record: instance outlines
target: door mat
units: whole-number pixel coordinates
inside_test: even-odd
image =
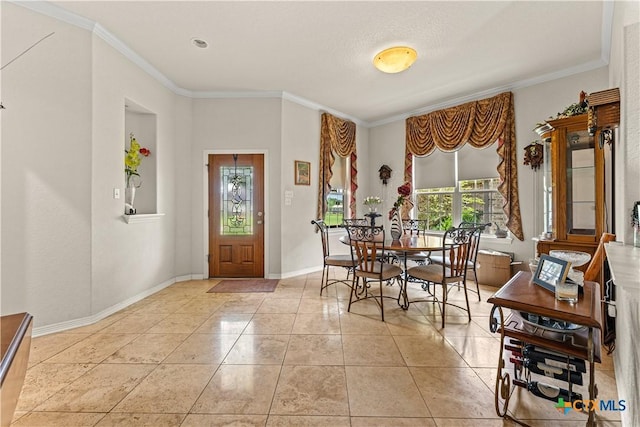
[[[223,280],[206,292],[209,293],[239,293],[262,292],[273,292],[278,284],[279,280],[275,279],[232,279],[228,280]]]

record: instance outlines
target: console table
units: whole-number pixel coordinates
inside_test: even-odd
[[[553,293],[533,283],[531,272],[520,271],[493,295],[487,301],[493,305],[490,320],[490,330],[501,334],[500,351],[495,389],[495,405],[497,414],[520,424],[522,423],[510,417],[507,413],[510,397],[513,387],[510,375],[505,369],[505,362],[503,358],[506,337],[566,355],[567,361],[571,358],[587,361],[589,368],[589,400],[597,399],[597,391],[594,376],[594,363],[600,361],[600,332],[602,321],[600,288],[597,282],[585,282],[577,303],[573,304],[563,301],[558,301]],[[581,328],[565,332],[542,326],[537,327],[523,318],[520,312],[581,326]],[[587,426],[595,425],[594,411],[588,410]],[[512,312],[505,316],[504,309],[511,309]],[[500,406],[499,398],[505,401]],[[571,394],[571,385],[569,381],[569,394]]]

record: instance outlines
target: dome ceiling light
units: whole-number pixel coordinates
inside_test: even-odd
[[[413,64],[417,57],[417,52],[412,48],[405,46],[399,46],[386,49],[377,54],[374,58],[373,62],[375,67],[379,70],[386,73],[397,73],[406,70]]]

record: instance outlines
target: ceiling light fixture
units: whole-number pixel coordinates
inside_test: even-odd
[[[413,64],[417,57],[417,52],[412,48],[405,46],[396,46],[383,50],[374,57],[373,64],[379,70],[386,73],[397,73],[406,70]]]
[[[191,40],[194,45],[199,48],[201,48],[203,49],[208,47],[208,43],[204,40],[197,38],[192,38]]]

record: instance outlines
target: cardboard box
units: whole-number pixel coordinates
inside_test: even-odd
[[[512,260],[511,255],[497,251],[485,250],[479,250],[478,252],[476,266],[479,285],[480,284],[501,287],[512,277],[511,270],[511,264]]]

